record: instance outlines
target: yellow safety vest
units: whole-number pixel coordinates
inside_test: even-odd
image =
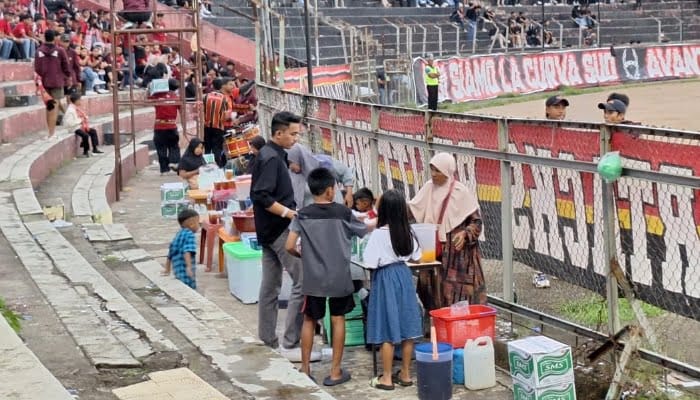
[[[429,86],[438,86],[439,84],[439,77],[433,78],[432,78],[428,75],[431,73],[437,73],[438,71],[436,67],[427,65],[425,68],[424,80],[426,85]]]

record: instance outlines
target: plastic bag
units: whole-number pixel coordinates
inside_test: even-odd
[[[612,182],[616,180],[621,176],[622,168],[622,160],[618,151],[606,153],[599,161],[597,165],[597,169],[600,175],[608,182]]]

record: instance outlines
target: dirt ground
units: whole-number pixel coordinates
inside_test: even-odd
[[[572,96],[564,96],[571,102],[567,110],[567,120],[589,122],[603,122],[602,111],[597,108],[597,104],[606,100],[609,93],[614,92],[626,93],[630,98],[630,106],[626,115],[629,120],[641,123],[645,125],[695,131],[700,131],[700,120],[695,113],[700,110],[700,81],[673,81],[656,84],[632,85],[611,87],[602,92],[598,92]],[[544,118],[544,99],[537,100],[515,103],[503,106],[485,108],[472,111],[472,113],[509,117],[532,118]]]

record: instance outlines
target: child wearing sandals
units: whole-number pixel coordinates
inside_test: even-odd
[[[316,322],[325,316],[327,298],[332,328],[332,362],[330,374],[323,381],[324,386],[335,386],[346,382],[351,379],[350,373],[341,367],[345,338],[345,315],[354,309],[355,305],[353,297],[354,288],[350,270],[351,240],[354,236],[364,236],[368,229],[366,225],[354,217],[350,209],[334,201],[336,188],[335,176],[326,168],[317,168],[308,173],[307,182],[315,203],[300,210],[290,226],[290,230],[285,247],[288,252],[294,256],[302,258],[303,271],[302,292],[305,296],[302,312],[304,316],[301,334],[301,353],[302,363],[300,371],[310,376],[310,359],[315,331]],[[296,245],[299,238],[301,250]]]
[[[371,234],[363,254],[365,266],[377,268],[373,273],[369,300],[367,322],[367,343],[381,344],[381,354],[383,374],[370,380],[371,387],[383,390],[394,390],[394,383],[404,387],[413,385],[410,373],[410,367],[414,346],[414,339],[422,337],[422,323],[411,272],[407,266],[406,261],[420,259],[421,252],[416,238],[410,227],[406,199],[398,190],[389,190],[383,194],[379,201],[377,229]],[[402,366],[400,370],[392,373],[392,365],[394,354],[394,346],[401,344]]]

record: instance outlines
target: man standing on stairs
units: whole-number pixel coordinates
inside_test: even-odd
[[[35,61],[35,71],[41,79],[44,88],[54,101],[48,101],[46,106],[47,112],[48,138],[53,138],[55,131],[59,108],[64,111],[61,101],[64,97],[64,87],[72,85],[71,72],[67,56],[65,50],[54,43],[56,34],[54,30],[47,30],[44,35],[45,40],[43,44],[37,49]]]
[[[433,111],[437,111],[438,101],[438,93],[440,72],[433,64],[434,60],[433,58],[433,54],[427,54],[427,65],[424,72],[424,79],[426,86],[428,97],[428,109]]]

